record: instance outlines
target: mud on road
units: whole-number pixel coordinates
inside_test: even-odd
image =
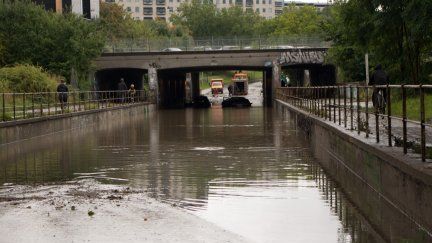
[[[13,186],[0,189],[0,231],[1,237],[0,242],[94,242],[246,242],[246,240],[237,235],[224,230],[179,208],[175,204],[169,205],[148,197],[145,191],[137,190],[124,186],[103,185],[93,180],[85,180],[70,182],[59,185],[31,186]]]

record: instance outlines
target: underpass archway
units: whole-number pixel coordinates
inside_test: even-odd
[[[106,90],[117,90],[118,88],[117,86],[121,78],[123,78],[128,88],[132,84],[134,84],[135,88],[139,90],[143,89],[146,82],[147,69],[127,68],[114,68],[112,69],[105,69],[97,71],[95,75],[96,87],[97,90],[105,91]]]
[[[336,84],[336,66],[329,64],[297,64],[293,65],[285,65],[281,67],[284,73],[288,74],[291,82],[291,86],[297,86],[301,87],[308,86],[331,86]]]
[[[235,65],[231,66],[212,66],[192,67],[188,67],[169,69],[159,69],[157,74],[158,78],[158,82],[160,103],[161,106],[167,108],[183,108],[189,99],[187,98],[188,92],[192,92],[192,100],[200,95],[200,72],[217,71],[242,71],[246,72],[251,71],[258,71],[262,72],[262,86],[260,90],[262,92],[263,100],[259,103],[267,104],[266,100],[272,100],[268,98],[271,94],[272,71],[270,67],[256,66],[244,66]]]

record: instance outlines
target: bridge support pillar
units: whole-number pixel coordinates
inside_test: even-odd
[[[199,72],[191,72],[193,73],[188,73],[186,74],[185,93],[185,99],[186,103],[192,103],[194,99],[200,95],[199,78]]]
[[[271,106],[272,102],[272,79],[273,81],[272,74],[272,70],[270,69],[266,69],[268,70],[263,71],[263,105],[266,106]]]
[[[192,74],[191,72],[192,89],[192,99],[194,99],[199,96],[200,96],[200,92],[199,79],[199,72],[193,72]]]
[[[192,104],[193,99],[192,88],[192,74],[190,73],[186,73],[185,88],[185,104]]]
[[[272,92],[271,96],[272,101],[276,96],[276,89],[281,87],[280,75],[281,71],[281,66],[276,62],[278,61],[273,61],[272,70],[272,87],[271,92]]]
[[[157,69],[153,67],[150,67],[148,70],[148,80],[149,84],[150,94],[153,95],[154,102],[159,106],[160,104],[160,100],[159,89],[158,80]]]

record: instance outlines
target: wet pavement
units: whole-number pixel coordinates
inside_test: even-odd
[[[240,97],[244,97],[247,99],[252,103],[252,107],[261,107],[263,102],[262,83],[261,81],[257,81],[259,82],[249,83],[248,90],[248,94]],[[228,91],[227,86],[226,84],[223,90],[223,94],[219,94],[214,96],[211,92],[211,89],[205,89],[201,91],[201,94],[208,97],[213,107],[221,106],[222,101],[225,99],[229,98],[229,93]]]
[[[120,185],[143,191],[155,199],[180,208],[226,231],[252,242],[379,242],[384,241],[377,232],[349,201],[341,189],[325,173],[311,155],[308,142],[290,121],[281,120],[273,109],[258,108],[244,109],[223,109],[216,107],[208,110],[161,110],[146,117],[130,117],[121,121],[105,121],[104,126],[96,126],[69,131],[41,140],[29,140],[18,146],[1,146],[0,175],[1,190],[10,190],[21,184],[29,185],[53,183],[57,184],[69,181],[95,180],[106,185]],[[160,230],[153,233],[158,235],[171,230],[159,223]],[[126,235],[135,233],[136,228],[131,228]],[[135,213],[132,208],[122,214]],[[127,222],[133,224],[133,218]]]

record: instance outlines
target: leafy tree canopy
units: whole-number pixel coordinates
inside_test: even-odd
[[[30,64],[41,66],[53,74],[61,75],[65,77],[70,77],[71,70],[75,69],[78,73],[82,74],[86,73],[91,66],[91,60],[100,54],[104,45],[104,37],[98,29],[96,22],[86,20],[74,14],[64,14],[62,15],[46,11],[41,7],[26,1],[2,1],[0,4],[0,36],[2,48],[2,54],[0,66],[20,64]]]
[[[264,19],[257,14],[257,13],[249,11],[244,11],[239,7],[234,7],[221,9],[217,9],[215,5],[210,2],[202,2],[198,0],[193,0],[190,2],[186,2],[181,5],[177,14],[173,14],[170,20],[171,20],[174,25],[184,26],[190,30],[190,34],[194,37],[208,37],[215,36],[219,37],[236,36],[252,36],[256,34],[255,25]]]
[[[322,13],[318,11],[316,7],[310,6],[307,5],[299,8],[292,4],[285,8],[284,9],[283,13],[274,19],[268,22],[273,22],[272,27],[273,25],[274,30],[273,35],[284,36],[317,36],[322,34],[323,30],[322,26],[324,21],[324,18]]]
[[[347,51],[356,56],[349,60],[361,59],[365,53],[370,53],[372,66],[381,63],[390,74],[391,82],[417,83],[429,81],[428,77],[430,72],[430,57],[432,38],[432,1],[414,0],[372,0],[366,1],[360,0],[340,1],[335,4],[331,13],[332,17],[326,27],[329,39],[333,40],[332,56],[338,65],[347,70],[355,68],[350,63],[344,61]],[[359,64],[357,70],[351,74],[356,76],[362,68]]]

